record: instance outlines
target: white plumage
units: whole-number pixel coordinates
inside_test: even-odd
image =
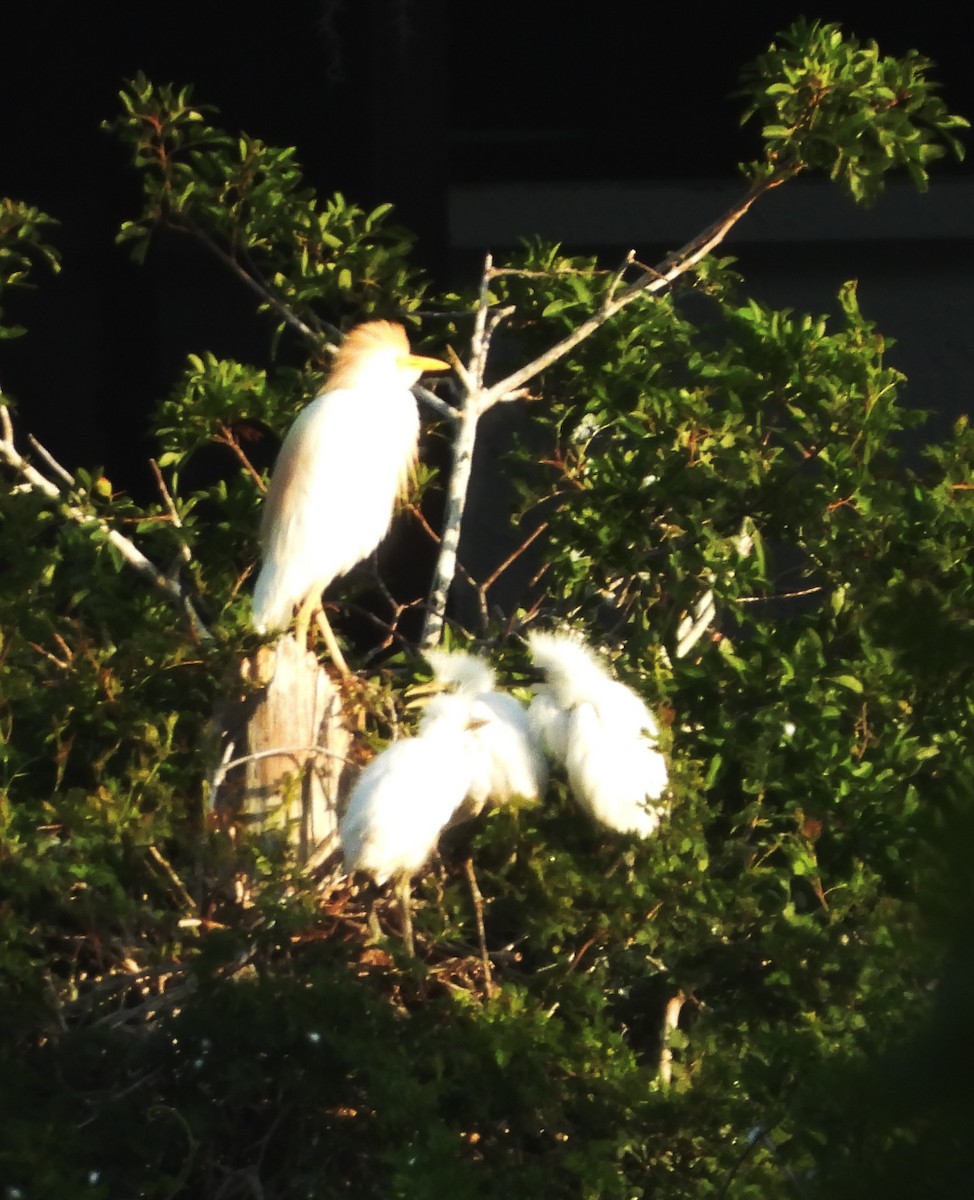
[[[563,767],[567,759],[570,711],[561,707],[549,686],[541,685],[535,688],[535,695],[528,709],[528,723],[535,741],[552,761]]]
[[[665,759],[658,747],[658,725],[643,701],[628,687],[612,678],[593,652],[574,635],[533,632],[527,636],[533,662],[545,672],[546,683],[538,688],[528,714],[533,729],[551,757],[566,768],[570,789],[578,804],[602,825],[617,831],[647,837],[656,832],[665,806],[660,802],[669,780]]]
[[[261,531],[263,562],[253,596],[253,623],[260,632],[287,628],[294,606],[308,606],[304,622],[326,586],[372,552],[387,532],[395,503],[415,455],[419,429],[418,407],[410,389],[424,371],[447,369],[447,363],[411,354],[403,326],[374,320],[353,328],[343,341],[324,391],[301,412],[284,440],[266,496]]]
[[[518,800],[535,802],[541,798],[547,785],[547,768],[544,755],[532,732],[525,707],[512,695],[497,690],[495,673],[483,659],[464,651],[428,650],[425,656],[432,669],[436,686],[453,689],[457,695],[468,698],[476,728],[472,739],[476,758],[474,773],[466,803],[457,813],[458,820],[477,816],[487,803],[502,805]]]
[[[469,697],[443,694],[428,701],[416,736],[393,742],[364,768],[353,790],[338,829],[346,871],[360,870],[369,873],[379,885],[396,876],[407,878],[420,869],[432,853],[440,833],[466,797],[471,785],[477,760]]]

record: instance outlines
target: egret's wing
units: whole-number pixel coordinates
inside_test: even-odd
[[[582,705],[571,715],[566,769],[573,797],[597,822],[618,832],[648,837],[657,830],[665,806],[660,802],[669,780],[665,759],[641,734],[607,729],[592,706]]]
[[[488,797],[496,804],[503,804],[518,799],[534,802],[540,798],[547,784],[547,771],[544,757],[530,731],[525,710],[514,697],[502,693],[490,692],[477,698],[471,709],[473,720],[478,723],[473,735],[479,751],[479,764],[478,778],[489,780]]]
[[[336,389],[322,394],[299,415],[281,448],[265,501],[262,525],[263,564],[254,592],[254,620],[257,627],[280,628],[286,625],[293,607],[371,554],[387,531],[400,485],[415,450],[418,433],[418,414],[414,398],[407,389]]]
[[[286,627],[293,607],[310,594],[320,574],[317,559],[323,524],[329,512],[336,512],[335,475],[332,460],[335,455],[335,438],[339,431],[335,403],[327,393],[309,404],[296,419],[280,450],[264,502],[261,527],[263,562],[254,593],[253,606],[255,625],[271,629]]]
[[[591,699],[601,721],[607,729],[633,736],[643,733],[654,741],[658,736],[659,730],[655,719],[644,701],[629,686],[613,680],[606,680],[606,684]]]
[[[444,705],[442,719],[433,721],[418,736],[393,743],[369,763],[357,780],[338,830],[347,870],[366,870],[380,883],[395,875],[419,870],[432,851],[441,832],[468,794],[474,769],[469,737],[464,728],[465,705],[455,714],[449,705]],[[452,701],[455,697],[440,697],[440,701]]]

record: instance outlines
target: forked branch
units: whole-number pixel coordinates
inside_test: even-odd
[[[560,341],[506,377],[488,387],[484,383],[491,338],[496,327],[514,310],[509,308],[491,311],[489,287],[492,279],[507,272],[505,268],[495,269],[489,253],[485,260],[467,367],[458,373],[464,393],[454,440],[452,473],[448,485],[440,552],[430,593],[422,640],[424,649],[436,645],[441,638],[448,599],[457,568],[457,556],[479,418],[496,403],[523,397],[525,385],[572,351],[638,297],[658,293],[715,249],[758,198],[795,174],[795,168],[788,167],[755,181],[742,198],[714,223],[654,268],[641,268],[641,273],[632,283],[622,286],[625,271],[636,264],[634,252],[627,255],[619,269],[613,274],[599,308]]]

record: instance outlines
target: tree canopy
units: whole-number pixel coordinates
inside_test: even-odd
[[[195,354],[156,411],[158,500],[142,505],[117,492],[98,467],[72,474],[20,437],[29,397],[2,398],[0,501],[0,980],[1,1180],[5,1197],[595,1197],[962,1196],[969,1178],[972,1093],[961,1068],[974,978],[969,958],[974,629],[973,436],[966,419],[916,456],[925,413],[905,407],[884,338],[840,279],[834,315],[778,311],[753,299],[719,242],[769,190],[816,171],[867,204],[899,168],[920,188],[967,123],[944,108],[921,55],[896,60],[822,22],[799,22],[742,75],[745,113],[761,130],[739,204],[657,265],[603,264],[530,239],[461,294],[447,294],[412,264],[410,238],[384,206],[368,213],[338,193],[323,201],[303,184],[295,150],[228,133],[186,87],[131,80],[110,130],[131,150],[144,201],[118,240],[143,259],[160,228],[205,247],[249,292],[265,320],[271,367]],[[428,592],[399,595],[371,563],[336,588],[337,626],[363,612],[376,637],[349,655],[360,681],[344,702],[362,762],[404,725],[403,690],[421,671],[419,644],[472,644],[490,656],[506,685],[528,694],[522,631],[566,622],[583,631],[659,715],[671,768],[671,816],[648,842],[599,831],[573,805],[559,775],[540,806],[496,810],[450,832],[417,884],[417,958],[406,956],[385,901],[296,862],[279,839],[251,837],[212,819],[221,779],[214,718],[259,640],[247,623],[263,480],[249,453],[255,434],[284,433],[299,403],[318,391],[339,332],[369,315],[406,321],[415,342],[456,351],[454,386],[424,397],[431,432],[456,450],[451,471],[424,460],[401,517],[440,559]],[[58,265],[56,222],[23,202],[6,199],[0,211],[2,335],[15,336],[16,291]],[[479,535],[463,506],[470,464],[512,488],[511,539],[480,579],[463,570]],[[502,463],[472,458],[481,417],[522,413]],[[468,856],[483,900],[490,973],[477,952]],[[512,604],[499,612],[496,590],[527,562]],[[216,446],[225,466],[202,484],[196,466]],[[460,535],[458,567],[442,552],[449,529]]]

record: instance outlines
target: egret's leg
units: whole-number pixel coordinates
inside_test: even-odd
[[[299,647],[307,648],[307,634],[311,616],[316,606],[320,605],[320,597],[313,594],[304,600],[299,609],[295,621],[295,637]]]
[[[370,937],[373,942],[378,942],[382,940],[383,935],[376,907],[376,899],[374,896],[370,905],[367,920],[367,924]]]
[[[403,938],[409,957],[415,957],[415,950],[414,937],[411,913],[411,901],[410,880],[406,873],[397,878],[395,889],[402,916],[402,928]]]
[[[484,969],[486,983],[489,991],[492,983],[492,969],[486,946],[486,941],[483,898],[476,880],[472,858],[468,857],[465,862],[464,867],[470,890],[473,903],[481,959]]]
[[[342,676],[346,678],[350,677],[352,673],[349,668],[335,637],[323,608],[319,604],[316,614],[317,626],[323,637],[330,657]]]

